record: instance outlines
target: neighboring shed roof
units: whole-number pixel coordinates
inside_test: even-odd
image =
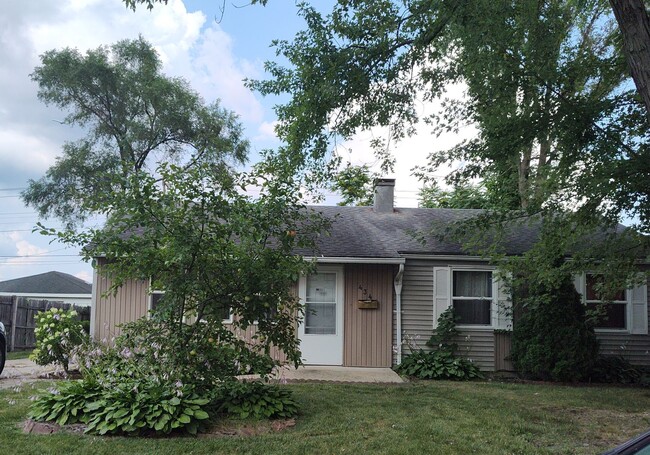
[[[91,294],[92,290],[92,285],[72,275],[55,271],[14,279],[0,282],[0,292],[30,293],[39,294]]]

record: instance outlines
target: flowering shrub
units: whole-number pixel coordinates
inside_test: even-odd
[[[160,383],[180,381],[197,389],[210,390],[216,385],[237,375],[253,373],[263,374],[268,373],[273,366],[273,362],[267,354],[253,352],[248,344],[222,333],[220,327],[200,323],[199,327],[188,325],[172,328],[164,321],[144,318],[122,326],[122,334],[113,340],[111,345],[100,344],[96,343],[81,352],[77,360],[82,374],[108,386],[119,383],[126,379],[141,378]]]
[[[77,311],[68,311],[52,308],[50,310],[38,313],[35,318],[37,324],[35,329],[36,341],[36,347],[29,358],[40,365],[56,364],[62,367],[67,374],[69,363],[75,350],[88,341],[89,337],[84,330],[81,322],[77,318]]]
[[[289,391],[259,383],[239,384],[234,379],[235,375],[270,367],[267,356],[261,353],[257,355],[241,355],[239,346],[220,336],[219,330],[203,324],[197,328],[187,324],[180,332],[171,330],[163,320],[145,319],[122,326],[123,333],[109,344],[89,342],[74,354],[84,380],[65,383],[41,395],[31,406],[30,417],[40,421],[54,421],[60,424],[80,422],[88,425],[87,432],[101,434],[139,434],[181,432],[196,433],[207,420],[222,413],[243,417],[274,418],[296,415],[297,406]]]

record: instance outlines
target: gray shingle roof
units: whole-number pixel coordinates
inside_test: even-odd
[[[346,207],[312,206],[311,209],[322,214],[333,221],[329,236],[322,236],[318,242],[320,256],[331,257],[397,258],[404,254],[426,254],[451,255],[466,254],[459,243],[439,240],[434,234],[441,231],[455,222],[481,214],[482,210],[458,209],[396,208],[393,213],[377,213],[370,207]],[[537,239],[538,233],[537,228],[525,225],[520,225],[508,232],[503,243],[506,254],[521,254],[531,247]],[[423,243],[413,236],[416,232],[423,235]],[[299,252],[304,255],[309,252]]]
[[[0,282],[0,292],[30,293],[47,294],[91,294],[92,290],[92,285],[72,275],[55,271],[14,279]]]

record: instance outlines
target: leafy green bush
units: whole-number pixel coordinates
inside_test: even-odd
[[[607,383],[632,384],[639,383],[643,376],[643,371],[633,365],[623,357],[619,356],[612,356],[600,355],[597,359],[593,367],[590,378],[592,382]]]
[[[49,389],[38,397],[30,406],[29,417],[37,421],[51,421],[61,425],[84,422],[86,418],[84,411],[87,403],[95,401],[101,397],[102,388],[98,384],[80,380],[62,382],[56,386]]]
[[[122,334],[113,340],[112,346],[97,344],[81,353],[78,361],[84,377],[89,376],[102,383],[113,384],[132,378],[152,379],[158,383],[179,381],[198,390],[210,390],[225,380],[229,380],[240,374],[257,373],[261,374],[268,373],[275,363],[267,354],[253,352],[250,348],[244,349],[241,345],[245,341],[237,340],[224,340],[219,328],[206,324],[198,328],[187,325],[180,328],[171,328],[169,324],[159,320],[144,318],[122,326]]]
[[[289,418],[298,414],[298,405],[292,397],[291,391],[278,386],[265,384],[259,381],[247,382],[227,381],[220,386],[217,399],[221,401],[220,411],[242,418],[252,417],[257,418]]]
[[[189,391],[181,384],[149,384],[138,381],[126,381],[112,388],[107,388],[88,380],[64,382],[56,389],[52,390],[36,399],[30,410],[30,418],[39,421],[53,421],[61,425],[76,423],[83,423],[87,425],[86,432],[98,434],[118,434],[167,433],[174,431],[182,431],[195,434],[201,425],[209,416],[205,409],[211,400],[200,397]]]
[[[427,352],[421,349],[413,352],[403,359],[402,363],[395,368],[395,371],[401,374],[422,379],[434,379],[465,380],[483,378],[484,376],[477,366],[467,359],[456,356],[450,350],[439,350]]]
[[[570,277],[566,276],[557,289],[541,289],[531,288],[528,300],[539,294],[540,303],[526,309],[520,319],[513,326],[511,358],[517,371],[524,376],[537,379],[559,381],[580,381],[588,378],[598,354],[599,345],[592,327],[586,322],[585,309]]]
[[[35,316],[36,322],[35,334],[36,338],[36,346],[29,358],[40,365],[57,364],[64,368],[64,372],[68,372],[69,364],[75,350],[88,340],[88,336],[83,327],[82,323],[78,320],[76,311],[67,311],[55,308],[39,313]]]
[[[76,355],[84,380],[67,383],[42,395],[32,404],[31,417],[36,420],[56,422],[62,424],[79,422],[88,425],[88,432],[100,434],[117,434],[168,433],[174,431],[196,433],[209,416],[223,412],[241,417],[273,418],[293,416],[298,411],[289,391],[259,383],[240,384],[233,380],[233,376],[256,368],[267,369],[271,367],[264,355],[243,355],[234,345],[219,340],[207,324],[193,335],[181,334],[187,344],[182,346],[178,337],[163,322],[153,319],[124,325],[122,335],[113,340],[112,346],[89,342]],[[191,329],[184,326],[183,331]]]
[[[453,311],[453,307],[450,307],[439,316],[436,330],[426,344],[435,350],[428,352],[409,345],[411,353],[403,359],[401,363],[394,368],[397,373],[422,379],[439,379],[462,380],[476,379],[484,377],[479,368],[470,360],[456,355],[457,345],[454,341],[458,334],[456,327],[456,317]]]

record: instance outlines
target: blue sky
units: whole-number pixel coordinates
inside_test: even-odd
[[[285,0],[270,0],[266,7],[240,2],[213,0],[170,0],[167,6],[159,5],[151,12],[142,7],[135,12],[126,9],[120,0],[4,0],[0,24],[0,119],[0,281],[55,270],[72,274],[91,281],[91,265],[79,261],[76,251],[68,249],[30,231],[38,220],[34,211],[25,207],[17,196],[29,179],[39,179],[55,160],[64,141],[77,139],[83,132],[57,122],[65,116],[55,108],[45,106],[36,98],[37,87],[29,78],[42,53],[52,48],[75,47],[82,51],[141,34],[155,46],[163,61],[165,74],[184,77],[209,103],[219,98],[223,106],[239,114],[252,147],[251,160],[255,159],[256,151],[277,146],[278,142],[273,133],[275,117],[272,107],[279,99],[265,99],[245,88],[243,78],[264,78],[263,61],[276,58],[270,44],[272,39],[290,39],[304,26],[294,2]],[[393,177],[397,178],[396,204],[400,206],[416,206],[419,183],[409,175],[414,164],[421,163],[432,149],[447,147],[458,141],[458,137],[435,139],[425,132],[400,144],[393,151],[399,159]],[[384,133],[380,129],[362,133],[342,146],[344,160],[359,164],[372,164],[374,160],[369,145],[371,137]],[[324,0],[313,3],[325,12],[333,2]],[[328,203],[336,202],[336,195],[326,194]],[[48,220],[46,224],[57,227],[57,220]],[[435,107],[423,106],[422,114]]]

